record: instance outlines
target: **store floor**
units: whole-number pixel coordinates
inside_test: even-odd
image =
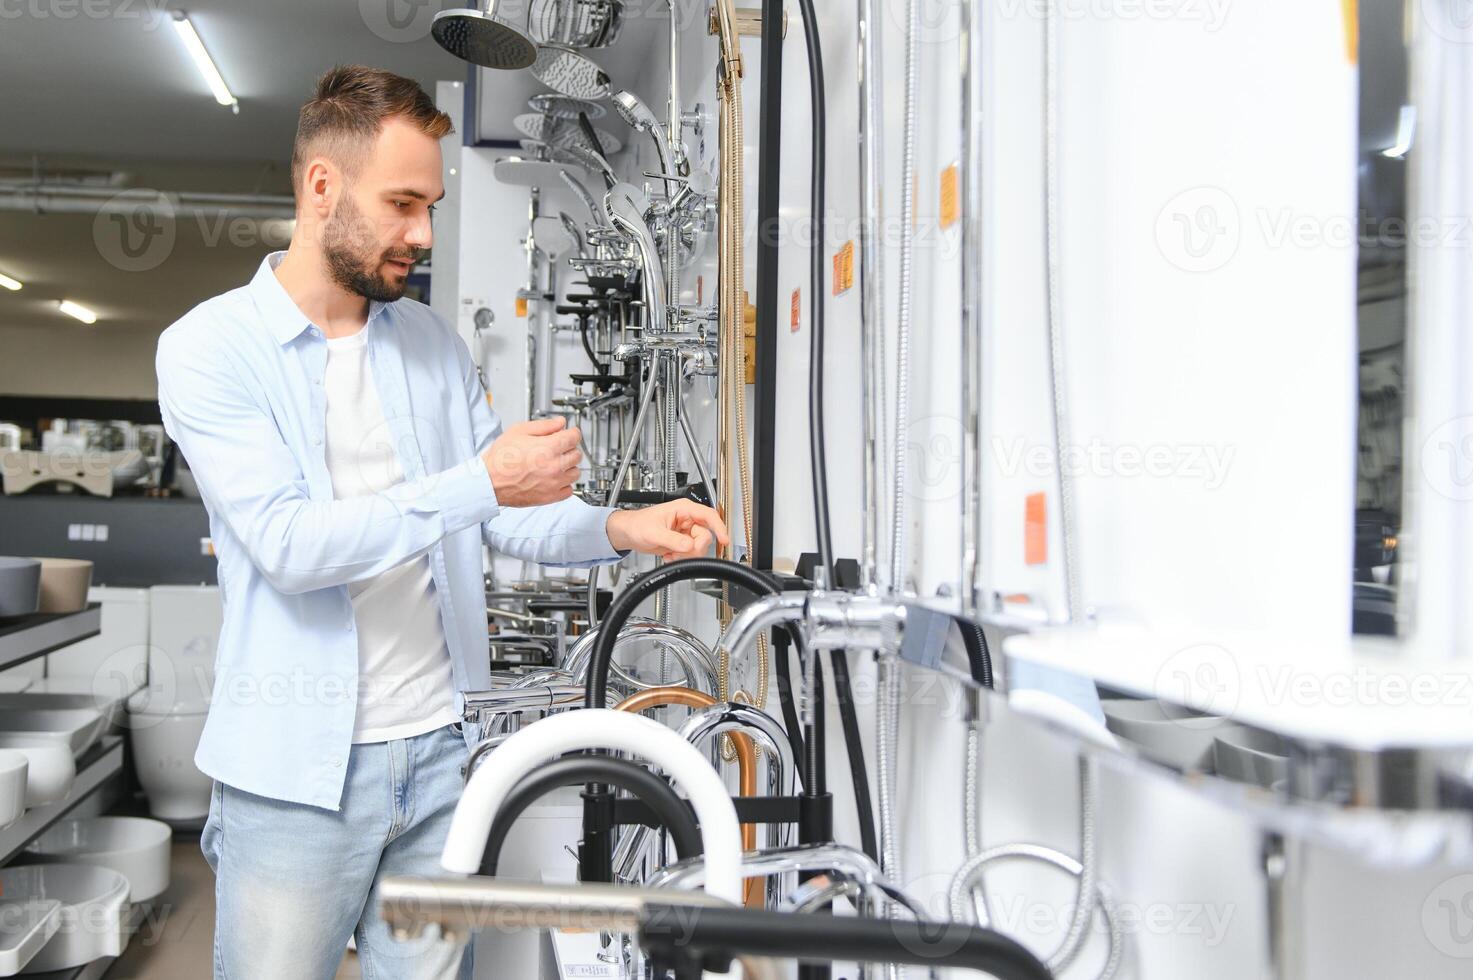
[[[208,980],[212,972],[212,953],[215,904],[213,875],[200,850],[198,836],[178,836],[173,844],[171,882],[167,891],[152,902],[138,933],[133,938],[124,954],[107,973],[107,980]],[[358,980],[361,976],[356,957],[349,951],[337,974],[337,980]]]

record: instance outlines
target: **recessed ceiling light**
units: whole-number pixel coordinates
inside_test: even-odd
[[[21,289],[23,285],[21,281],[1,273],[0,274],[0,286],[11,291],[17,291]]]
[[[57,308],[63,313],[87,324],[93,324],[97,321],[98,317],[94,311],[71,300],[60,300]]]
[[[233,111],[238,112],[238,102],[226,85],[223,78],[186,13],[181,10],[174,10],[173,21],[176,32],[217,101],[220,105],[232,108]]]

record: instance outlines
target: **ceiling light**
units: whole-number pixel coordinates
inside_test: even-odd
[[[1397,132],[1394,144],[1381,152],[1383,156],[1394,159],[1402,159],[1410,149],[1413,143],[1416,120],[1416,107],[1408,105],[1402,105],[1399,112]]]
[[[17,291],[21,289],[23,284],[18,280],[4,274],[0,272],[0,286],[11,291]]]
[[[217,101],[220,105],[230,107],[238,113],[238,103],[226,85],[219,71],[185,12],[177,9],[173,13],[175,30]]]
[[[93,324],[97,321],[98,317],[94,311],[71,300],[60,300],[57,308],[63,313],[87,324]]]

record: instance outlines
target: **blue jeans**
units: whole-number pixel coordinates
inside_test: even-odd
[[[426,935],[407,942],[395,941],[378,911],[378,885],[382,875],[434,875],[462,783],[460,769],[468,751],[457,729],[448,726],[413,738],[352,746],[339,812],[261,797],[216,782],[201,847],[216,876],[217,911],[214,950],[214,980],[333,980],[351,934],[355,938],[363,977],[370,980],[470,980],[470,952]]]

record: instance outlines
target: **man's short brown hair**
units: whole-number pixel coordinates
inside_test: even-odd
[[[386,119],[402,116],[426,135],[439,140],[454,129],[450,117],[437,109],[429,95],[415,81],[384,70],[357,65],[340,65],[324,73],[317,81],[314,97],[301,108],[293,152],[291,173],[294,193],[299,190],[308,161],[317,154],[328,156],[351,177],[359,170],[368,144],[377,137]]]

